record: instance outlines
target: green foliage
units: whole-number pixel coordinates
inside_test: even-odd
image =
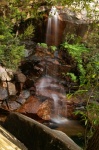
[[[70,76],[71,80],[75,82],[77,81],[77,78],[74,73],[68,72],[66,73],[62,73],[63,77]]]
[[[88,114],[90,116],[88,116],[90,120],[91,124],[93,128],[97,126],[99,123],[99,104],[95,101],[91,102],[93,103],[88,104],[86,108],[87,108]]]
[[[98,33],[99,29],[99,24],[97,23],[98,24],[93,24],[93,30],[91,29],[89,29],[89,32],[88,37],[85,42],[86,42],[87,47],[90,47],[90,53],[88,54],[87,61],[89,63],[86,63],[86,70],[87,72],[86,77],[88,81],[88,83],[91,85],[92,84],[96,85],[98,83],[99,77],[99,31]]]
[[[66,42],[65,41],[62,45],[63,48],[68,51],[68,54],[72,56],[72,59],[75,60],[73,61],[77,63],[77,67],[80,73],[79,80],[80,78],[80,82],[81,84],[85,83],[85,79],[86,71],[83,64],[83,60],[82,59],[84,54],[89,52],[89,49],[84,46],[84,44],[78,44],[80,43],[74,44],[70,44]]]
[[[38,46],[42,48],[46,48],[44,49],[48,48],[48,47],[46,43],[38,43]]]
[[[4,64],[6,67],[11,68],[17,68],[17,67],[19,64],[24,55],[24,46],[21,46],[20,43],[19,39],[12,33],[12,28],[9,26],[10,24],[9,20],[6,20],[0,19],[0,62]]]
[[[88,141],[92,136],[96,128],[99,124],[99,104],[96,104],[98,103],[94,101],[90,103],[86,106],[86,107],[85,111],[78,110],[73,113],[76,115],[80,115],[83,122],[85,123],[86,130],[85,134],[86,132],[85,137],[85,148],[87,145]]]
[[[29,26],[25,29],[24,33],[21,38],[26,39],[28,39],[33,38],[35,29],[33,25],[32,24],[28,25]]]
[[[70,76],[72,81],[76,82],[77,81],[77,77],[72,73],[67,72],[69,73],[65,74]]]
[[[86,102],[86,104],[85,109],[81,110],[78,110],[74,112],[76,116],[77,115],[81,115],[80,116],[82,120],[85,124],[86,129],[85,134],[85,147],[87,146],[88,142],[88,141],[92,136],[96,128],[99,124],[99,103],[97,101],[99,97],[99,83],[98,83],[94,86],[92,86],[89,90],[89,86],[87,91],[85,86],[85,90],[84,91],[83,87],[76,92],[73,96],[74,96],[74,95],[78,97],[79,96],[81,96]]]
[[[99,77],[99,54],[97,53],[93,55],[90,55],[89,59],[88,57],[89,63],[87,63],[86,68],[87,74],[86,75],[86,79],[87,79],[89,84],[92,85],[96,85],[98,83]]]
[[[55,52],[57,49],[57,47],[55,46],[50,46],[51,51]]]
[[[65,6],[66,5],[70,5],[74,3],[80,4],[78,3],[82,2],[84,4],[86,4],[86,0],[80,1],[82,0],[59,0],[61,1],[57,0],[45,0],[48,4],[55,5],[61,5]],[[87,0],[87,2],[92,2],[94,0]]]

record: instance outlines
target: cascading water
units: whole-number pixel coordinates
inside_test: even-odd
[[[51,109],[51,121],[58,124],[63,124],[67,122],[66,116],[67,114],[66,97],[65,89],[64,88],[59,82],[60,81],[56,79],[47,75],[43,77],[38,81],[39,83],[38,85],[37,83],[36,90],[38,95],[42,96],[47,97],[47,99],[51,100],[51,101],[53,105],[53,107]],[[65,116],[64,118],[62,114],[62,113],[64,112]]]
[[[59,65],[59,62],[57,60],[58,51],[56,51],[54,57],[55,58],[50,58],[46,57],[45,60],[45,76],[40,79],[39,82],[38,86],[36,86],[36,88],[37,94],[42,96],[46,97],[53,102],[53,106],[51,110],[51,118],[52,122],[54,122],[60,124],[66,123],[67,121],[66,117],[65,117],[63,117],[62,113],[63,110],[65,115],[66,116],[67,112],[66,99],[66,95],[64,87],[58,82],[60,81],[56,79],[57,75],[57,65]],[[54,8],[54,5],[49,13],[47,28],[46,35],[46,41],[47,45],[50,45],[57,46],[58,40],[58,12],[55,6]],[[54,74],[55,72],[55,76],[53,77],[49,76],[48,68],[50,65],[51,63],[53,66],[53,70],[50,70],[54,76]],[[49,41],[52,40],[51,38],[52,35],[54,40],[55,41]]]
[[[51,11],[49,13],[48,21],[47,25],[46,38],[46,43],[49,45],[56,45],[57,47],[58,39],[58,12],[56,8],[56,7],[53,6],[51,9]],[[53,37],[54,38],[51,37],[52,35]],[[53,42],[52,40],[53,38]]]

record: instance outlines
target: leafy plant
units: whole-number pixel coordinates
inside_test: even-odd
[[[47,44],[45,43],[38,43],[38,46],[44,48],[48,48]]]
[[[89,49],[84,46],[84,44],[78,44],[80,43],[74,44],[70,44],[66,42],[65,41],[62,45],[63,48],[68,51],[69,55],[71,55],[73,60],[77,63],[77,67],[80,73],[79,80],[80,78],[80,83],[83,84],[85,83],[85,79],[86,71],[83,64],[83,56],[84,54],[89,52]]]
[[[21,37],[21,38],[28,39],[32,38],[34,35],[35,27],[31,24],[29,25],[28,26],[25,30],[22,36]]]
[[[71,80],[75,82],[77,81],[77,78],[74,73],[69,73],[69,71],[66,75],[71,77]]]
[[[10,27],[10,23],[9,20],[1,19],[0,20],[0,62],[4,64],[6,67],[11,68],[17,68],[20,62],[24,55],[24,48],[23,44],[21,47],[18,37],[15,36],[12,32],[12,27]]]
[[[50,46],[51,51],[55,52],[57,49],[57,47],[55,46]]]
[[[74,115],[79,115],[81,116],[81,120],[85,123],[86,130],[85,131],[85,149],[88,143],[88,141],[92,136],[96,128],[99,124],[99,103],[97,101],[99,94],[99,84],[96,85],[87,90],[79,90],[73,95],[79,95],[80,97],[80,94],[83,98],[84,99],[86,100],[86,105],[84,110],[78,110],[74,112],[76,114]]]

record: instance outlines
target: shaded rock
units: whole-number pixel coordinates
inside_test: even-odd
[[[6,88],[0,87],[0,100],[3,100],[7,98],[8,97],[8,93]]]
[[[16,77],[14,77],[15,79],[16,88],[18,95],[19,95],[23,88],[24,84],[26,80],[26,76],[22,73],[19,71],[17,72],[16,72],[14,76]]]
[[[14,84],[10,82],[6,83],[8,84],[9,95],[16,95],[16,88]]]
[[[16,82],[23,83],[26,81],[26,76],[21,72],[19,71],[15,73],[15,78]]]
[[[29,81],[30,86],[33,82],[34,81],[39,77],[41,77],[43,75],[48,75],[50,76],[62,78],[62,73],[66,73],[70,71],[71,69],[71,65],[63,64],[62,66],[61,61],[58,61],[60,60],[54,58],[54,56],[48,56],[46,53],[45,56],[40,57],[38,53],[36,56],[36,54],[33,56],[29,57],[27,61],[22,64],[20,68],[21,68],[22,72],[30,77],[31,75],[32,77],[31,79],[29,78],[27,79],[25,84],[26,84],[27,87],[29,85],[27,84]],[[43,51],[41,51],[41,52],[43,56]],[[31,84],[30,85],[30,80],[31,80]]]
[[[7,110],[13,111],[18,109],[21,105],[15,101],[7,100],[7,104],[5,100],[1,106],[3,108]]]
[[[7,119],[4,124],[4,128],[8,130],[11,133],[23,143],[24,143],[29,150],[37,149],[42,150],[61,150],[59,149],[66,150],[81,150],[81,148],[74,143],[68,136],[60,131],[55,131],[35,121],[34,120],[27,117],[21,114],[16,113],[11,113]],[[46,143],[45,141],[46,138]]]
[[[27,57],[31,55],[35,52],[36,43],[29,39],[30,40],[26,40],[22,41],[22,44],[26,45],[25,46],[25,57]]]
[[[27,78],[24,85],[26,89],[28,89],[34,86],[34,81],[31,79]]]
[[[17,99],[16,97],[16,102],[20,103],[21,105],[25,103],[26,101],[26,99],[21,95],[19,95]]]
[[[29,98],[30,94],[30,91],[26,90],[22,90],[21,94],[21,98],[22,97],[25,99]]]
[[[47,54],[47,56],[51,56],[53,55],[49,52],[47,46],[45,49],[44,47],[37,44],[36,49],[36,51],[35,56],[44,57],[46,57]]]

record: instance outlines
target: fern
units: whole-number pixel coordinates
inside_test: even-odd
[[[75,61],[76,61],[78,70],[80,73],[79,79],[81,84],[85,83],[85,79],[86,71],[83,65],[82,57],[84,53],[88,53],[89,51],[90,50],[83,45],[85,44],[78,44],[80,43],[74,44],[70,44],[66,42],[62,44],[62,47],[66,49],[64,50],[67,50],[69,54],[69,56],[70,54]]]

